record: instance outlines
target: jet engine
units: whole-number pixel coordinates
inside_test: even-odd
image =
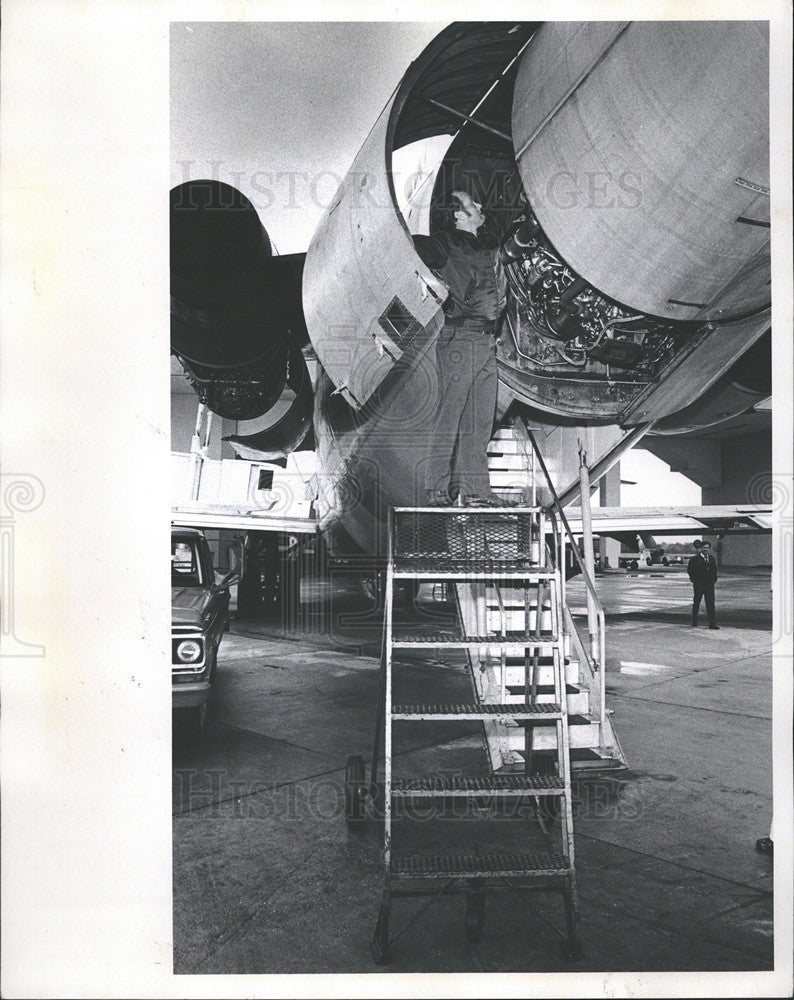
[[[301,346],[308,341],[301,303],[302,255],[274,256],[268,235],[252,203],[234,187],[214,180],[196,180],[175,187],[170,194],[171,346],[202,403],[219,416],[249,422],[270,412],[288,386],[296,395],[286,414],[273,427],[231,439],[234,446],[250,456],[290,450],[307,434],[311,423],[312,389]]]
[[[483,205],[508,263],[510,298],[497,343],[501,416],[515,400],[536,420],[558,427],[602,426],[605,437],[642,435],[716,388],[706,405],[683,416],[686,427],[748,407],[748,392],[719,389],[721,380],[742,385],[742,358],[771,327],[769,165],[768,26],[764,21],[549,22],[493,22],[451,24],[415,59],[368,135],[315,232],[307,255],[303,292],[308,330],[322,369],[317,388],[315,428],[322,465],[335,489],[320,518],[328,532],[340,526],[340,550],[346,531],[365,552],[382,548],[383,509],[410,504],[420,498],[423,433],[438,398],[430,347],[443,323],[448,288],[415,252],[412,236],[430,231],[453,190],[464,189]],[[428,208],[399,202],[394,154],[413,143],[453,136],[429,183],[413,185],[419,195],[432,186]],[[576,455],[561,456],[554,477],[566,488]],[[359,504],[340,503],[358,488],[363,498]]]

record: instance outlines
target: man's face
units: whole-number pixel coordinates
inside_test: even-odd
[[[452,196],[460,206],[455,213],[456,227],[475,234],[485,220],[481,204],[474,201],[466,191],[453,191]]]

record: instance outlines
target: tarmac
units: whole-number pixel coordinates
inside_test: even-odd
[[[443,897],[415,917],[420,900],[395,900],[393,916],[391,962],[376,966],[369,949],[382,889],[382,823],[371,817],[360,831],[349,831],[344,818],[344,767],[350,753],[372,758],[377,703],[380,619],[351,580],[303,581],[304,621],[289,633],[276,620],[235,619],[221,646],[209,730],[198,743],[174,728],[174,970],[176,974],[341,973],[647,972],[769,970],[773,968],[773,858],[755,851],[755,840],[768,834],[772,807],[772,617],[769,569],[723,572],[717,586],[718,631],[689,627],[691,587],[683,569],[602,574],[596,582],[607,617],[607,704],[628,765],[627,770],[574,779],[574,826],[583,956],[564,962],[558,947],[563,910],[558,896],[539,894],[529,902],[512,892],[489,895],[484,932],[474,944],[464,934],[462,897]],[[426,774],[488,773],[479,723],[415,725],[396,745],[395,767]],[[435,816],[422,823],[397,825],[396,836],[455,852],[465,843],[487,850],[495,838],[527,838],[535,822],[505,817]],[[400,664],[406,684],[419,699],[431,692],[435,701],[470,696],[469,674],[463,658],[410,655]],[[569,580],[568,599],[578,624],[584,622],[584,587]],[[427,614],[421,599],[406,615]]]

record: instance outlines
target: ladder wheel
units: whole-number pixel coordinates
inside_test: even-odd
[[[473,943],[480,940],[485,921],[485,898],[483,894],[467,894],[466,899],[465,930],[468,941]]]
[[[345,816],[348,827],[352,829],[360,828],[365,820],[365,799],[364,795],[365,775],[365,766],[363,757],[359,755],[352,755],[347,758],[345,782]]]
[[[374,960],[379,966],[387,963],[389,959],[389,917],[382,907],[378,917],[375,930],[371,944],[371,948]]]

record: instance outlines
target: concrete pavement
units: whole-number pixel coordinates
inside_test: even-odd
[[[221,647],[210,729],[200,745],[174,733],[174,949],[176,973],[481,972],[759,970],[772,968],[772,862],[754,850],[755,839],[767,833],[771,812],[771,603],[768,574],[730,574],[717,583],[718,632],[688,628],[691,587],[681,570],[599,577],[599,591],[607,612],[607,702],[630,769],[605,777],[588,776],[574,782],[575,832],[584,956],[565,965],[547,920],[562,926],[559,898],[538,894],[531,909],[512,892],[489,897],[485,932],[475,945],[465,938],[461,897],[444,898],[413,922],[394,945],[389,966],[375,966],[368,948],[379,903],[381,826],[372,819],[361,832],[349,833],[344,820],[344,764],[349,753],[371,757],[378,685],[379,620],[369,615],[357,589],[337,580],[332,611],[314,631],[283,636],[278,623],[236,621]],[[395,767],[418,773],[486,773],[478,723],[418,724],[399,742]],[[406,656],[400,670],[416,700],[466,698],[470,682],[463,659]],[[484,823],[438,818],[395,832],[453,852],[467,844],[490,845],[492,837],[527,837],[527,823]],[[397,900],[394,908],[393,935],[419,905],[416,900]],[[569,601],[576,616],[584,610],[584,589],[576,580],[569,582]]]

